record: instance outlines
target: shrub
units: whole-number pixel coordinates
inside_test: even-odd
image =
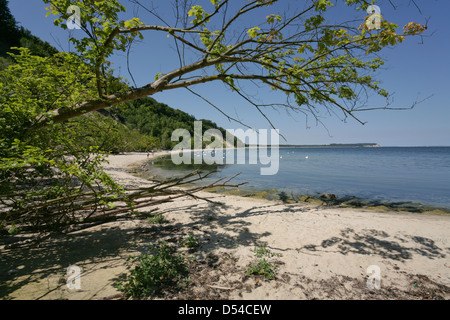
[[[278,194],[280,200],[285,203],[288,202],[289,198],[290,197],[286,194],[287,193],[283,191]]]
[[[199,241],[198,238],[197,238],[191,234],[190,235],[184,238],[181,242],[182,245],[191,249],[195,248],[199,245]]]
[[[281,254],[277,254],[272,252],[268,249],[266,243],[262,243],[259,247],[252,250],[255,253],[255,257],[260,259],[250,264],[247,269],[247,275],[263,275],[266,279],[270,280],[275,278],[275,271],[278,267],[273,263],[271,263],[267,260],[275,256],[281,256]]]
[[[165,222],[164,216],[161,214],[156,214],[150,217],[146,219],[148,223],[157,224],[163,224],[161,223]]]
[[[123,282],[118,283],[119,290],[123,292],[126,297],[130,297],[134,299],[141,299],[152,295],[156,295],[164,289],[169,289],[178,288],[187,281],[188,269],[185,258],[181,255],[176,253],[174,248],[171,247],[164,242],[159,245],[156,245],[151,248],[152,254],[142,254],[136,257],[133,256],[128,259],[138,264],[131,272],[127,280]]]

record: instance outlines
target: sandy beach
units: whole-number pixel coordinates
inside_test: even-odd
[[[173,244],[191,234],[199,240],[199,246],[192,252],[184,251],[196,260],[192,264],[191,283],[187,291],[169,295],[160,299],[381,299],[450,299],[450,216],[399,212],[380,212],[369,210],[298,203],[286,204],[276,201],[202,192],[202,196],[223,203],[219,206],[200,200],[184,198],[157,206],[166,221],[161,224],[151,224],[143,220],[116,222],[71,234],[67,237],[48,241],[35,249],[2,251],[0,292],[3,299],[100,299],[120,293],[115,285],[116,281],[124,278],[129,271],[130,265],[126,260],[130,255],[148,252],[151,245],[163,240]],[[110,156],[106,169],[114,179],[127,186],[151,185],[150,181],[131,175],[128,168],[148,160],[146,152]],[[275,279],[269,281],[263,277],[248,275],[245,270],[255,258],[253,249],[265,242],[269,251],[278,254],[269,260],[277,266]],[[66,269],[73,264],[81,268],[81,289],[68,289]],[[367,283],[371,266],[379,267],[380,288],[368,288]]]

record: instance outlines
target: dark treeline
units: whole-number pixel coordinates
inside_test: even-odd
[[[10,47],[25,47],[29,49],[33,55],[37,55],[42,57],[51,56],[59,51],[53,47],[47,42],[43,41],[37,37],[32,35],[30,31],[19,25],[11,13],[8,7],[8,0],[0,0],[0,70],[6,68],[9,64],[13,63],[13,59],[6,52],[15,52]]]

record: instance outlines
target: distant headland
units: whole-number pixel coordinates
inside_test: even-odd
[[[320,145],[292,145],[288,144],[284,145],[279,145],[280,148],[366,148],[381,147],[379,144],[375,143],[366,143],[346,144],[338,144],[332,143],[334,144]]]

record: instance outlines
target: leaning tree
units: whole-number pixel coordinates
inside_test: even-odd
[[[173,22],[169,22],[158,14],[157,10],[148,7],[138,0],[129,0],[152,14],[160,24],[147,24],[136,17],[123,21],[118,16],[127,9],[117,1],[87,1],[43,0],[50,5],[48,14],[56,15],[55,24],[68,29],[67,19],[73,18],[73,12],[68,8],[69,4],[78,6],[80,15],[79,26],[87,35],[80,39],[71,38],[79,57],[94,68],[96,96],[56,110],[36,123],[36,127],[43,126],[48,122],[57,123],[93,111],[138,98],[153,95],[159,92],[218,81],[222,82],[253,105],[261,112],[262,105],[255,102],[240,89],[239,83],[243,81],[258,82],[270,88],[285,93],[288,98],[286,103],[278,103],[271,106],[315,114],[320,107],[339,109],[344,115],[356,118],[354,114],[360,107],[357,102],[361,92],[372,91],[382,96],[387,96],[388,92],[380,87],[372,73],[383,65],[383,60],[376,55],[383,48],[399,44],[408,36],[418,35],[426,31],[426,26],[412,22],[405,25],[400,34],[396,23],[381,19],[377,27],[371,27],[371,14],[366,14],[366,21],[329,23],[326,19],[326,13],[334,7],[333,2],[326,0],[311,0],[298,3],[288,9],[285,1],[270,0],[248,1],[211,0],[203,6],[193,4],[188,0],[175,0],[176,15]],[[179,64],[168,68],[167,72],[155,74],[145,85],[121,92],[111,91],[104,71],[108,70],[109,58],[117,51],[126,52],[134,40],[150,36],[155,32],[167,34],[168,38],[173,38],[179,58]],[[375,7],[365,0],[347,0],[340,4],[364,12]],[[255,21],[258,16],[261,24],[249,26],[244,21]]]

